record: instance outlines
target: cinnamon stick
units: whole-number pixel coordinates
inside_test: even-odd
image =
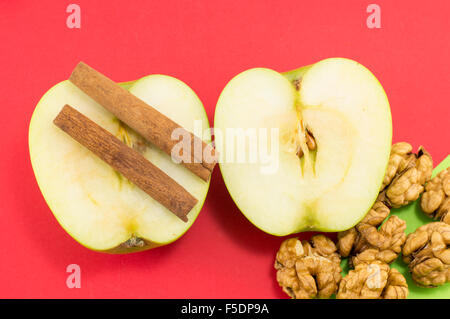
[[[172,157],[171,150],[179,141],[171,139],[172,132],[176,129],[184,129],[179,125],[120,86],[102,74],[82,62],[80,62],[73,71],[69,79],[71,82],[109,111],[149,141]],[[173,154],[174,157],[190,170],[204,180],[208,180],[216,163],[215,152],[214,148],[210,145],[204,142],[196,136],[188,131],[184,131],[182,136],[190,135],[191,141],[190,161],[184,162],[181,154]],[[194,152],[194,144],[201,145],[202,149],[201,155]],[[205,149],[214,156],[214,160],[204,157]]]
[[[185,222],[187,222],[187,215],[198,201],[180,185],[166,174],[150,162],[137,151],[129,147],[109,132],[70,106],[66,104],[54,120],[54,124],[64,131],[81,144],[87,148],[104,161],[152,197]]]

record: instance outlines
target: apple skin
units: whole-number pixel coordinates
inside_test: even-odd
[[[74,240],[82,246],[96,252],[110,254],[126,254],[140,252],[170,244],[174,242],[184,235],[190,228],[198,217],[198,213],[190,222],[190,226],[176,237],[169,241],[165,242],[160,242],[152,241],[147,239],[137,238],[145,244],[138,246],[126,246],[127,242],[124,242],[110,249],[102,250],[97,249],[79,241],[71,232],[68,228],[64,227],[56,214],[52,214],[57,220],[59,224],[70,236]],[[118,83],[119,85],[128,90],[140,79]],[[206,182],[207,186],[205,196],[199,200],[198,204],[201,210],[206,199],[210,184],[210,179]],[[49,205],[48,201],[44,194],[40,181],[36,174],[35,175],[37,184],[40,189],[45,201]],[[31,133],[31,126],[33,122],[33,118],[35,115],[34,111],[30,120],[29,131]],[[57,87],[61,82],[49,89],[41,99],[47,94],[51,92],[53,88]],[[33,167],[33,162],[31,159],[31,146],[29,141],[30,161]],[[208,119],[205,108],[203,110],[205,118]],[[67,82],[67,80],[62,82]],[[49,207],[51,211],[50,205]],[[29,140],[30,142],[30,135]]]
[[[336,228],[328,228],[319,226],[317,227],[307,227],[301,228],[289,233],[283,233],[273,232],[260,226],[244,214],[245,217],[256,227],[264,232],[274,236],[283,237],[292,234],[310,231],[329,232],[338,232],[346,230],[351,228],[362,220],[378,197],[378,193],[373,196],[371,201],[372,205],[360,216],[360,218],[354,221],[353,225],[348,226],[346,229]],[[311,69],[315,64],[325,60],[322,60],[315,63],[307,65],[291,70],[279,73],[287,79],[294,85],[294,81],[301,79],[305,73]],[[230,187],[227,183],[227,181],[224,177],[224,183],[229,192],[230,195],[236,205],[241,212],[243,212],[237,200],[230,191]],[[391,124],[390,129],[389,141],[389,145],[393,144],[392,143],[392,119],[390,111],[389,114],[389,120]],[[384,175],[380,175],[379,179],[374,183],[381,187]],[[371,76],[379,85],[382,88],[381,84],[374,74],[370,72]],[[389,153],[389,151],[386,155],[386,163],[384,172],[387,168]],[[384,96],[385,100],[388,101],[388,98],[385,91],[382,89]],[[332,59],[338,59],[354,61],[346,58],[341,58],[329,58]],[[223,176],[222,166],[220,162],[219,165],[222,175]],[[386,103],[389,105],[389,102]],[[236,75],[236,77],[240,75]]]
[[[287,78],[290,82],[292,82],[301,78],[313,65],[313,64],[305,66],[296,69],[284,72],[281,72],[281,74]]]

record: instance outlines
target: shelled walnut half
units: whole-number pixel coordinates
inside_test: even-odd
[[[412,153],[412,147],[409,143],[401,142],[393,145],[392,147],[387,169],[380,191],[386,203],[391,207],[398,208],[406,205],[418,199],[420,195],[424,190],[424,185],[431,177],[433,166],[433,162],[431,156],[423,147],[419,147],[417,154]]]
[[[351,257],[349,261],[352,266],[353,259],[359,254],[369,249],[376,249],[378,252],[378,259],[388,264],[394,261],[397,257],[406,239],[405,228],[406,230],[406,222],[396,216],[392,216],[384,222],[390,212],[389,208],[381,201],[377,201],[361,222],[354,227],[346,231],[338,233],[338,249],[342,257]]]
[[[340,283],[337,295],[337,299],[405,299],[408,294],[408,286],[406,280],[402,274],[395,269],[390,267],[388,264],[379,259],[379,251],[376,249],[369,249],[361,253],[353,261],[355,269],[350,271],[347,276],[344,277]]]
[[[421,199],[421,207],[423,212],[430,217],[439,220],[450,225],[450,167],[441,172],[427,183],[426,187]]]
[[[336,247],[332,240],[323,235],[317,235],[312,237],[310,241],[301,241],[296,238],[291,238],[284,241],[281,245],[276,257],[275,267],[277,270],[277,280],[282,289],[293,299],[328,298],[337,291],[339,283],[341,279],[340,256],[336,251]]]
[[[415,232],[408,235],[402,251],[403,256],[403,260],[407,263],[413,279],[419,286],[428,287],[433,287],[438,286],[450,281],[450,225],[442,222],[433,222],[419,227]]]

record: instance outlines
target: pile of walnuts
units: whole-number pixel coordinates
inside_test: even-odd
[[[373,206],[360,223],[348,230],[338,233],[338,239],[336,244],[330,239],[322,235],[313,236],[310,241],[300,241],[295,238],[286,239],[281,245],[276,257],[277,281],[286,293],[293,298],[329,298],[334,293],[338,299],[368,298],[373,299],[402,299],[408,297],[408,286],[405,277],[390,265],[402,253],[403,259],[408,265],[412,278],[418,286],[435,287],[450,281],[450,168],[446,169],[430,180],[433,168],[432,158],[424,148],[420,147],[417,153],[413,153],[410,144],[402,142],[392,146],[389,162],[379,195]],[[395,215],[389,216],[391,208],[400,208],[418,199],[422,193],[421,206],[424,213],[432,218],[440,220],[422,226],[406,237],[406,222]],[[340,264],[341,258],[348,258],[351,271],[342,279]]]

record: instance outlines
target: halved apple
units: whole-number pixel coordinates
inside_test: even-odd
[[[81,244],[94,250],[116,253],[122,253],[143,250],[172,242],[182,235],[194,222],[204,202],[209,186],[209,182],[205,182],[181,165],[174,163],[168,155],[147,142],[67,80],[63,81],[49,90],[38,103],[32,117],[29,130],[29,145],[31,161],[35,175],[42,193],[54,215],[64,229]],[[181,185],[199,201],[188,215],[188,222],[185,223],[156,201],[53,124],[53,120],[65,104],[69,104],[101,126],[141,153],[149,160]],[[199,120],[204,130],[209,128],[207,116],[201,102],[195,93],[184,83],[172,77],[161,75],[151,75],[134,82],[123,83],[125,88],[188,130],[194,132],[195,121]],[[201,136],[206,142],[210,142],[211,136]]]
[[[330,231],[342,231],[355,225],[368,211],[377,197],[388,161],[392,135],[392,124],[389,103],[382,86],[370,71],[357,62],[342,58],[331,58],[303,68],[283,74],[264,68],[250,69],[238,75],[229,82],[221,94],[217,104],[215,119],[216,146],[221,156],[220,169],[229,192],[242,213],[255,225],[266,232],[280,236],[307,230]],[[260,145],[267,145],[273,164],[269,163]],[[236,161],[243,153],[245,160]],[[267,170],[267,165],[272,165],[274,169]],[[311,138],[314,145],[308,146]],[[266,144],[259,142],[267,140]]]

